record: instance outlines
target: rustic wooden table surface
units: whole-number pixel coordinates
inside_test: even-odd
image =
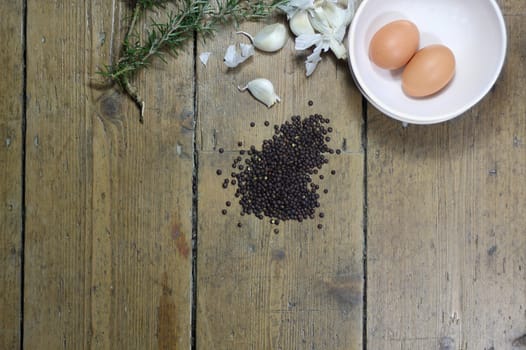
[[[260,54],[238,69],[227,70],[221,61],[227,45],[240,39],[229,26],[221,30],[214,41],[190,43],[178,57],[159,62],[135,81],[147,102],[145,124],[139,124],[136,107],[115,89],[98,89],[96,72],[118,52],[130,11],[128,2],[117,0],[68,1],[5,0],[0,3],[1,60],[0,101],[0,337],[0,349],[370,349],[511,349],[526,346],[520,339],[526,331],[526,0],[498,0],[508,25],[508,56],[500,80],[482,101],[459,118],[439,125],[404,127],[369,106],[355,88],[346,65],[327,56],[310,79],[304,77],[303,57],[294,52],[292,39],[277,55]],[[234,192],[222,189],[216,168],[227,169],[238,149],[258,144],[272,133],[262,122],[281,123],[296,114],[306,116],[317,112],[332,119],[334,141],[344,152],[327,165],[338,172],[323,181],[329,192],[322,200],[324,229],[317,229],[318,220],[281,223],[277,235],[270,224],[250,216],[239,217],[234,207],[226,216],[219,212]],[[269,109],[235,88],[258,76],[272,80],[283,102]],[[213,52],[206,67],[195,58],[202,51]],[[241,28],[253,32],[264,24],[246,22]]]

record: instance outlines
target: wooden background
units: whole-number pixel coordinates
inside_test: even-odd
[[[499,81],[484,100],[457,119],[440,125],[403,127],[363,102],[349,75],[346,64],[327,56],[311,78],[304,78],[303,57],[294,53],[292,39],[277,55],[258,54],[239,69],[227,70],[221,61],[227,45],[239,39],[230,27],[222,29],[214,41],[189,43],[182,54],[165,64],[158,62],[135,81],[147,103],[145,124],[139,124],[136,108],[116,90],[98,87],[96,71],[113,60],[119,49],[130,11],[127,1],[65,1],[7,0],[0,2],[0,60],[4,69],[0,85],[0,296],[0,349],[424,349],[501,350],[526,346],[519,338],[526,333],[526,1],[499,0],[507,25],[509,43],[506,63]],[[314,221],[280,224],[280,234],[274,234],[269,223],[235,213],[219,214],[233,191],[223,190],[214,170],[228,167],[239,146],[259,145],[271,130],[263,126],[264,120],[279,124],[295,114],[306,116],[315,112],[331,118],[335,131],[332,139],[344,152],[327,165],[338,174],[325,181],[330,193],[322,199],[324,229],[318,230]],[[259,76],[272,80],[283,102],[269,110],[235,88]],[[206,68],[195,57],[205,50],[213,53]],[[264,24],[246,22],[241,28],[253,33]]]

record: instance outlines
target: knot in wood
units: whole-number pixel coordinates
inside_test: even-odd
[[[121,110],[121,102],[119,98],[112,94],[113,95],[106,96],[101,99],[100,104],[100,110],[103,116],[111,119],[115,118],[120,114]]]

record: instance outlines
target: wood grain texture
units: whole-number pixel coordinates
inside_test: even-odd
[[[23,109],[23,1],[5,1],[0,4],[0,12],[3,18],[0,22],[0,60],[2,64],[3,76],[0,82],[0,141],[0,165],[2,172],[0,179],[0,349],[14,349],[20,347],[21,289],[22,219],[22,180],[23,142],[22,131]]]
[[[284,49],[275,54],[258,53],[242,66],[228,71],[222,61],[227,45],[245,40],[233,33],[234,29],[226,27],[214,41],[208,41],[198,50],[212,52],[207,66],[197,64],[199,177],[198,188],[197,349],[362,349],[363,241],[363,152],[361,148],[362,113],[361,97],[353,86],[345,62],[336,63],[328,54],[311,78],[306,79],[303,62],[305,57],[294,53],[292,37]],[[216,169],[220,168],[229,175],[233,158],[239,149],[246,149],[253,145],[259,148],[263,140],[273,135],[272,125],[280,124],[294,115],[306,116],[317,112],[330,118],[334,127],[333,145],[344,149],[344,154],[328,163],[327,169],[336,169],[338,175],[323,181],[330,191],[322,200],[324,230],[316,229],[318,220],[280,223],[277,235],[268,220],[261,221],[252,216],[239,216],[240,208],[233,196],[233,187],[225,191],[221,185],[223,178],[216,175]],[[237,86],[259,77],[271,80],[282,102],[269,109],[246,93],[239,92]],[[240,28],[254,34],[265,23],[245,23]],[[220,215],[226,200],[232,200],[233,204],[227,215]],[[248,126],[252,120],[256,123],[255,127]],[[216,151],[224,147],[223,155]],[[263,126],[266,119],[271,126]],[[310,99],[315,105],[307,106]]]
[[[526,205],[526,93],[524,89],[526,82],[526,20],[523,1],[504,1],[509,42],[507,60],[501,77],[483,101],[459,118],[441,125],[405,128],[370,108],[368,128],[368,206],[367,345],[371,349],[512,349],[513,341],[526,332],[526,220],[523,212]]]
[[[147,73],[138,77],[140,91],[147,101],[145,125],[139,124],[137,110],[130,101],[116,91],[97,87],[96,71],[113,59],[111,55],[118,52],[129,13],[127,2],[89,1],[83,2],[61,1],[48,2],[28,1],[28,58],[27,199],[24,343],[28,349],[92,348],[97,349],[188,349],[190,345],[191,248],[193,115],[193,50],[191,45],[175,60],[166,65],[155,62]]]

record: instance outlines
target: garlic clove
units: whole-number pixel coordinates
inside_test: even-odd
[[[325,2],[322,7],[324,14],[324,16],[330,24],[330,26],[334,29],[338,28],[345,24],[346,18],[346,10],[343,8],[338,6],[334,3],[330,2]]]
[[[292,32],[297,36],[304,34],[315,34],[314,30],[310,22],[308,13],[305,11],[300,11],[291,18],[289,22],[289,26]]]
[[[330,43],[330,48],[331,50],[338,59],[347,59],[347,50],[343,43],[340,42],[333,38],[331,38]]]
[[[242,34],[248,37],[256,48],[262,51],[269,52],[274,52],[279,50],[284,47],[287,40],[287,28],[283,24],[279,23],[274,23],[276,24],[267,25],[253,37],[246,32],[240,31],[236,34]]]
[[[276,102],[280,102],[280,98],[276,94],[274,90],[273,84],[268,80],[263,78],[259,78],[251,81],[244,87],[238,87],[239,91],[244,91],[248,90],[252,96],[264,104],[269,108],[275,104]]]

